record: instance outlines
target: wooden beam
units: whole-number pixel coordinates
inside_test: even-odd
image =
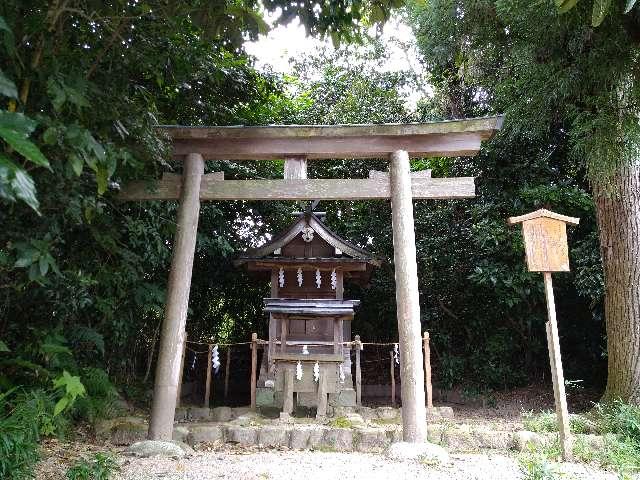
[[[201,153],[205,159],[240,160],[280,159],[284,157],[305,157],[309,159],[334,158],[382,158],[399,149],[407,151],[410,156],[462,156],[475,155],[479,149],[481,141],[491,138],[502,126],[503,116],[413,124],[349,125],[316,126],[200,127],[166,126],[159,127],[172,137],[174,146],[174,157],[180,158],[193,151]]]
[[[205,177],[201,184],[200,197],[201,201],[240,200],[364,200],[387,199],[391,197],[389,178],[379,177],[367,179],[301,179],[279,180],[219,180]],[[442,199],[471,198],[475,197],[475,182],[473,177],[456,177],[454,178],[411,178],[411,191],[413,199]],[[161,180],[162,187],[150,191],[150,185],[137,183],[123,186],[117,198],[122,201],[141,200],[168,200],[177,199],[179,190],[168,185],[166,180]]]
[[[362,136],[343,138],[309,137],[281,138],[225,138],[174,140],[173,154],[175,159],[180,159],[190,152],[196,150],[207,160],[274,160],[286,157],[305,157],[309,159],[320,159],[343,158],[347,159],[380,158],[397,149],[406,148],[411,157],[465,156],[475,156],[479,150],[483,139],[483,134],[479,132],[466,132],[428,135],[388,136]]]
[[[165,172],[160,180],[136,181],[128,183],[122,188],[118,194],[118,199],[123,201],[136,200],[172,200],[180,198],[182,179],[180,174]],[[224,172],[214,172],[201,175],[200,191],[204,183],[212,181],[220,181],[224,180]]]

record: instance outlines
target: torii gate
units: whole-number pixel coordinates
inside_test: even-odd
[[[401,376],[403,439],[408,442],[425,442],[427,438],[424,375],[422,363],[420,313],[412,199],[446,199],[475,197],[474,177],[448,178],[431,178],[427,172],[410,173],[409,157],[472,156],[479,151],[482,141],[490,138],[502,127],[503,116],[414,124],[348,125],[326,126],[198,127],[160,126],[173,140],[173,157],[183,161],[183,175],[165,174],[152,191],[139,182],[124,186],[118,197],[123,200],[180,200],[159,350],[148,439],[171,440],[180,372],[200,204],[200,200],[344,200],[391,199],[399,346],[402,359]],[[369,179],[307,179],[307,160],[341,158],[380,158],[389,157],[389,174],[372,171]],[[284,180],[225,180],[222,172],[204,174],[204,160],[271,160],[284,158]]]

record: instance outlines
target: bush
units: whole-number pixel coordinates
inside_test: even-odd
[[[25,394],[14,394],[13,390],[0,396],[0,479],[19,480],[33,478],[33,468],[39,458],[39,440],[42,432],[55,432],[57,420],[52,415],[54,400],[42,390],[35,390]]]
[[[92,423],[97,419],[110,418],[117,416],[120,410],[116,402],[119,397],[118,393],[115,387],[109,379],[107,374],[104,370],[97,368],[90,367],[82,369],[81,378],[87,392],[86,396],[76,400],[75,408],[73,413],[75,418],[80,419],[84,419]]]
[[[92,459],[87,459],[83,458],[77,461],[66,473],[67,480],[108,480],[111,476],[118,468],[117,462],[112,454],[99,452],[94,455]]]

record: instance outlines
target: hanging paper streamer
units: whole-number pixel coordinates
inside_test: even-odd
[[[220,363],[219,358],[218,345],[215,345],[212,350],[211,358],[212,366],[212,367],[217,375],[217,373],[221,364]]]
[[[339,368],[339,373],[340,383],[344,383],[345,381],[344,365],[340,363]]]
[[[399,346],[400,345],[396,344],[394,346],[394,359],[396,363],[397,364],[399,365],[400,364],[399,357]]]
[[[331,287],[334,291],[336,289],[337,285],[337,277],[335,269],[333,269],[331,273]]]
[[[279,270],[278,279],[279,277],[279,285],[280,287],[284,287],[285,283],[284,270],[282,267]]]
[[[302,270],[303,269],[299,268],[297,270],[297,277],[298,285],[301,286],[302,286],[303,280],[303,275]]]
[[[317,288],[320,288],[321,286],[321,274],[319,269],[316,269],[316,280]]]
[[[302,380],[303,376],[303,372],[302,365],[300,361],[298,361],[296,367],[296,378],[298,381]]]
[[[314,381],[317,382],[319,381],[320,371],[320,369],[318,361],[316,361],[314,366],[313,369],[314,377]]]
[[[195,368],[196,361],[197,355],[195,352],[192,352],[192,359],[190,369],[193,371]]]
[[[302,348],[302,354],[305,355],[309,355],[308,347],[307,345],[303,345]]]

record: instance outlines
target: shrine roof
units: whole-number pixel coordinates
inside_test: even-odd
[[[412,156],[468,156],[476,154],[482,141],[491,138],[502,126],[504,116],[494,116],[477,118],[416,123],[324,125],[210,126],[194,126],[162,125],[158,127],[172,137],[174,157],[181,158],[190,153],[199,153],[206,159],[244,160],[249,159],[276,159],[288,156],[302,156],[310,159],[331,158],[379,158],[397,150],[405,150]]]
[[[312,212],[303,212],[291,226],[263,246],[244,252],[234,263],[239,265],[253,261],[266,261],[284,263],[298,263],[302,262],[313,263],[350,263],[359,262],[379,266],[383,260],[363,249],[352,244],[334,232]],[[293,240],[307,227],[311,227],[313,232],[334,248],[341,251],[342,255],[331,257],[288,257],[274,253]]]
[[[264,311],[270,313],[277,313],[293,315],[311,315],[315,316],[320,315],[344,315],[353,316],[355,307],[359,306],[360,300],[324,299],[300,299],[278,298],[264,298]]]

